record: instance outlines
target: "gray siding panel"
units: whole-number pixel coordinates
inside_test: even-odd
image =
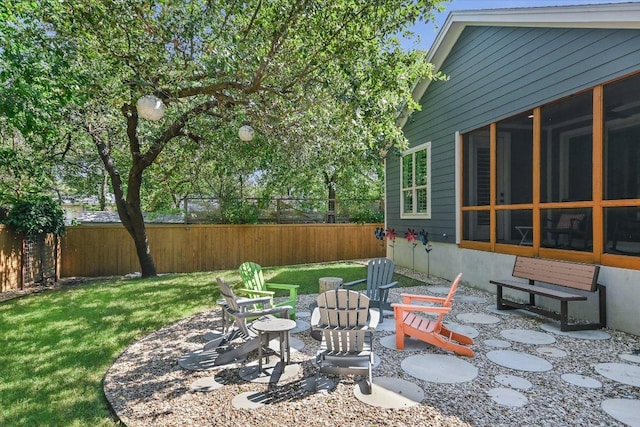
[[[456,131],[465,132],[640,70],[640,30],[496,27],[477,27],[465,29],[440,69],[450,77],[447,82],[432,82],[421,99],[422,111],[413,113],[403,128],[411,146],[432,141],[432,220],[400,220],[400,157],[390,156],[387,160],[387,223],[401,237],[408,228],[426,229],[436,242],[443,233],[453,236],[455,232],[454,135]]]

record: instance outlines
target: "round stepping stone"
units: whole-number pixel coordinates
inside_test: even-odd
[[[282,365],[278,358],[270,356],[268,364],[263,363],[262,368],[262,372],[259,372],[258,362],[253,362],[239,369],[238,374],[243,380],[256,383],[268,384],[285,383],[294,378],[298,373],[300,366],[301,365],[295,364]]]
[[[608,399],[602,402],[601,406],[604,412],[605,412],[615,419],[629,426],[636,427],[640,427],[640,400],[636,399]]]
[[[546,323],[540,325],[540,328],[548,332],[553,333],[557,335],[566,336],[579,339],[592,340],[602,340],[609,339],[612,337],[607,332],[600,330],[593,330],[571,331],[560,331],[560,325],[555,323]]]
[[[289,337],[289,341],[291,352],[297,351],[301,351],[305,346],[304,341],[294,337]],[[281,351],[280,350],[280,344],[278,338],[273,338],[269,343],[269,348],[277,352]]]
[[[497,403],[501,405],[512,407],[521,407],[527,404],[528,400],[525,395],[515,390],[507,388],[494,388],[487,391],[488,395]]]
[[[494,350],[486,354],[487,358],[493,362],[501,366],[520,371],[535,372],[544,372],[552,369],[551,363],[539,357],[526,353],[509,350]]]
[[[459,324],[454,322],[445,322],[446,327],[451,331],[460,333],[468,337],[473,339],[479,335],[479,331],[471,326]]]
[[[437,295],[448,295],[449,291],[450,291],[450,287],[442,286],[434,286],[426,288],[428,289],[426,290]],[[460,297],[463,292],[463,290],[459,289],[457,289],[456,294],[457,295],[456,299]]]
[[[431,345],[425,342],[409,337],[404,337],[404,349],[400,351],[421,351],[426,350],[433,347]],[[385,347],[390,349],[397,350],[396,343],[396,338],[395,333],[394,335],[390,335],[380,338],[380,344]]]
[[[588,388],[601,388],[602,384],[597,380],[593,378],[582,375],[576,374],[564,374],[560,377],[565,381],[576,386]]]
[[[480,313],[464,313],[456,315],[456,318],[461,321],[468,323],[488,324],[492,324],[500,322],[499,318],[491,315]]]
[[[378,323],[376,330],[377,331],[395,332],[395,321],[392,319],[387,319],[386,321],[382,323]]]
[[[623,360],[634,363],[639,363],[640,365],[640,355],[630,354],[620,354],[619,357]]]
[[[269,400],[269,396],[264,392],[248,391],[249,392],[244,392],[234,397],[231,402],[233,407],[237,409],[244,409],[251,410],[260,408],[264,406]]]
[[[217,369],[223,367],[233,367],[247,359],[245,357],[230,364],[224,365],[215,365],[215,361],[219,354],[215,349],[210,350],[196,350],[179,357],[178,364],[184,369],[197,371]]]
[[[490,346],[488,347],[503,348],[507,348],[511,347],[511,343],[507,341],[495,339],[484,340],[485,345]]]
[[[401,362],[402,369],[411,376],[430,382],[451,384],[467,382],[473,380],[478,374],[478,368],[471,364],[455,356],[449,355],[427,354],[425,355],[417,355],[408,357]]]
[[[567,352],[558,348],[554,347],[536,347],[536,352],[546,356],[560,358],[565,357],[567,356]]]
[[[203,339],[207,342],[217,339],[223,336],[224,334],[223,332],[217,331],[208,331],[203,335]]]
[[[501,335],[505,338],[514,341],[526,344],[532,344],[536,345],[543,344],[553,344],[556,340],[552,335],[541,332],[531,330],[523,329],[509,329],[501,331]]]
[[[621,363],[600,363],[595,365],[595,370],[600,374],[608,378],[621,383],[637,387],[640,387],[640,366]]]
[[[302,389],[312,393],[327,392],[335,388],[335,382],[332,380],[324,376],[317,378],[313,376],[304,379],[302,383]]]
[[[418,405],[424,399],[425,395],[424,391],[417,385],[408,381],[402,379],[389,377],[373,377],[372,394],[363,394],[360,385],[354,386],[354,394],[359,400],[366,404],[378,407],[390,409],[399,409],[406,408]]]
[[[292,333],[299,333],[307,330],[310,329],[310,323],[302,320],[297,319],[296,322],[296,327],[289,332]]]
[[[311,313],[307,311],[299,311],[301,312],[296,312],[296,318],[307,318],[311,317]]]
[[[460,303],[473,304],[479,304],[486,303],[487,299],[486,298],[468,295],[459,295],[454,298],[456,302]]]
[[[500,384],[506,387],[509,387],[514,389],[527,390],[532,388],[532,383],[524,378],[517,376],[505,374],[495,375],[495,380]]]
[[[514,314],[513,310],[499,310],[497,309],[495,304],[493,304],[486,307],[484,308],[488,311],[494,314],[497,314],[503,316],[513,316]]]
[[[204,377],[195,381],[190,385],[189,389],[194,392],[205,392],[214,391],[224,386],[224,384],[217,382],[214,377]]]

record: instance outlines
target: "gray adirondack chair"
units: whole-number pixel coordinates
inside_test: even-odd
[[[370,394],[372,385],[372,372],[374,356],[372,345],[372,339],[379,320],[379,312],[369,309],[369,298],[359,292],[342,289],[328,291],[319,295],[317,299],[317,306],[312,313],[311,324],[313,330],[321,332],[322,338],[321,346],[316,357],[316,362],[318,367],[314,381],[315,386],[321,383],[320,373],[328,373],[340,375],[362,375],[366,377],[363,393]]]
[[[368,261],[367,272],[367,278],[345,283],[340,287],[348,289],[362,283],[366,283],[365,295],[370,299],[370,307],[379,308],[380,312],[380,322],[384,321],[383,310],[393,310],[389,302],[387,301],[389,290],[397,285],[398,281],[392,281],[395,265],[389,258],[375,258]]]
[[[196,370],[201,369],[211,369],[215,367],[245,360],[249,353],[258,349],[260,341],[256,332],[252,330],[250,320],[264,319],[262,318],[275,315],[286,318],[289,316],[290,306],[268,307],[271,297],[249,298],[237,297],[230,285],[220,278],[216,278],[223,300],[219,301],[223,314],[223,322],[224,334],[206,343],[203,349],[183,356],[178,361],[180,366],[186,369]],[[266,304],[266,308],[258,310],[254,309],[257,304]]]

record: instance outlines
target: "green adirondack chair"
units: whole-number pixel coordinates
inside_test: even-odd
[[[294,309],[289,311],[289,317],[295,321],[297,294],[299,285],[287,284],[281,284],[265,282],[261,266],[252,262],[245,262],[239,266],[239,273],[243,283],[244,288],[236,290],[238,294],[247,296],[251,298],[270,296],[272,298],[271,303],[272,307],[290,306]],[[280,302],[274,304],[273,297],[275,294],[275,290],[285,290],[289,291],[289,296],[288,300]]]

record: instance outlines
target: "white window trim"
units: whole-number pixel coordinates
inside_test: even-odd
[[[400,219],[431,219],[431,202],[432,198],[431,191],[431,141],[430,141],[411,148],[403,152],[400,158],[400,180],[399,184],[400,190],[399,196],[400,200]],[[427,157],[427,175],[426,180],[427,202],[426,212],[421,213],[409,212],[404,212],[403,187],[403,178],[404,174],[403,167],[403,160],[406,155],[413,155],[413,153],[426,149]],[[412,176],[415,176],[416,161],[412,162],[413,167]],[[415,186],[414,188],[414,201],[418,201],[415,195]],[[415,211],[417,205],[414,203],[413,207]]]

